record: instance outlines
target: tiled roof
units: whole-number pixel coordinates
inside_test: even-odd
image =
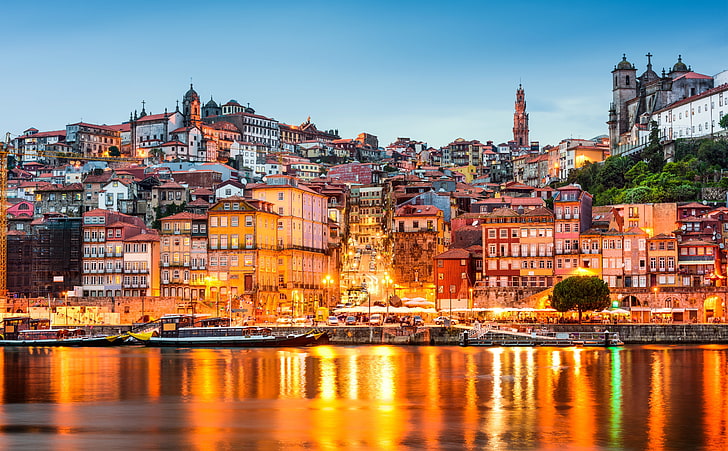
[[[203,220],[207,218],[207,215],[196,214],[188,212],[182,212],[174,215],[165,217],[160,219],[160,221],[179,220]]]

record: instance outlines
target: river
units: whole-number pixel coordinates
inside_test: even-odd
[[[137,347],[103,348],[4,348],[0,353],[0,449],[128,449],[258,449],[262,450],[415,449],[728,449],[728,346],[708,345],[700,346],[627,346],[620,348],[488,348],[371,346],[349,347],[325,346],[303,349],[157,349]]]

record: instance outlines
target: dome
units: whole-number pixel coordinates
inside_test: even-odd
[[[227,104],[230,105],[236,105],[240,106],[239,102],[238,101],[234,99],[230,99]]]
[[[623,60],[618,63],[617,68],[618,69],[634,69],[633,65],[629,62],[628,62],[626,58],[626,54],[623,54]]]
[[[199,101],[199,96],[193,88],[193,84],[191,82],[190,87],[190,89],[186,92],[184,98],[187,99],[194,99]]]
[[[686,72],[689,70],[686,64],[682,62],[681,54],[680,56],[679,54],[677,63],[673,66],[672,71],[675,72]]]
[[[216,102],[211,98],[206,104],[205,107],[210,108],[217,108],[218,106]]]

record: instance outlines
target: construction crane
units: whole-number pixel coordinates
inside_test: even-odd
[[[7,243],[8,229],[7,208],[8,157],[15,154],[11,144],[11,134],[7,132],[5,142],[0,141],[0,303],[4,304],[7,297]],[[86,161],[126,162],[133,163],[138,163],[143,159],[137,158],[111,157],[89,157],[58,152],[35,150],[23,151],[23,155],[31,154],[39,157]]]

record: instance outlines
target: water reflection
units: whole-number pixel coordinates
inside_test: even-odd
[[[128,448],[132,446],[144,448],[362,449],[603,448],[659,449],[728,447],[728,388],[724,382],[728,351],[726,346],[671,346],[627,347],[619,349],[540,348],[359,347],[326,347],[272,350],[107,348],[103,349],[5,349],[0,354],[0,448]]]

